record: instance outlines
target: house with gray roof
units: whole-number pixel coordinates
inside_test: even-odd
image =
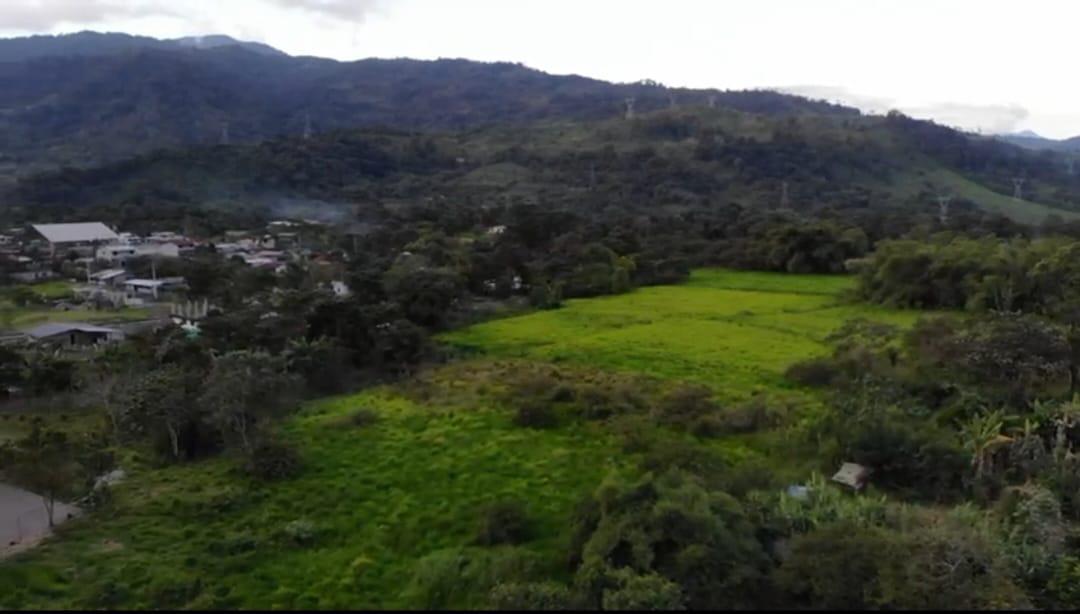
[[[117,329],[76,322],[51,322],[23,331],[28,336],[36,342],[46,344],[60,348],[70,348],[87,347],[122,340],[124,336],[123,332]]]
[[[93,256],[98,246],[112,244],[119,242],[119,235],[104,224],[99,222],[88,223],[36,224],[32,226],[35,232],[44,238],[49,244],[52,256],[63,255],[70,251],[75,251],[81,255]]]

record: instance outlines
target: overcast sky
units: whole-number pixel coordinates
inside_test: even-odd
[[[217,33],[266,43],[290,53],[349,60],[368,57],[461,58],[514,61],[557,74],[572,73],[614,81],[658,80],[668,85],[733,89],[764,87],[788,90],[848,103],[877,113],[892,108],[952,125],[994,133],[1030,129],[1053,138],[1080,135],[1080,83],[1074,67],[1080,52],[1074,33],[1080,21],[1080,2],[1067,0],[575,0],[0,0],[0,36],[71,32],[86,29],[127,32],[162,37]]]

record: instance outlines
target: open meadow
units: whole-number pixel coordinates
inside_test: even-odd
[[[236,459],[228,457],[158,468],[143,451],[121,450],[122,462],[132,478],[115,488],[111,505],[60,528],[58,536],[35,550],[0,564],[0,608],[326,608],[483,607],[491,587],[499,581],[568,578],[565,555],[574,532],[570,520],[577,504],[609,475],[640,472],[644,453],[627,444],[630,421],[579,419],[567,402],[556,427],[539,430],[516,425],[506,394],[507,384],[527,372],[568,382],[631,383],[646,396],[689,381],[707,386],[724,405],[746,402],[758,393],[791,397],[795,413],[821,400],[783,379],[789,364],[828,352],[823,337],[853,317],[910,325],[920,314],[847,303],[844,295],[853,280],[843,277],[803,276],[705,270],[696,272],[686,285],[644,288],[625,295],[567,302],[565,308],[492,321],[443,335],[442,341],[467,355],[460,360],[427,370],[399,384],[306,404],[284,427],[283,436],[298,445],[304,468],[298,477],[274,484],[255,483],[238,470]],[[782,479],[805,478],[815,467],[813,454],[788,447],[784,428],[711,439],[706,444],[729,463],[764,463]],[[501,501],[519,501],[528,512],[530,539],[517,546],[483,546],[476,544],[477,524],[486,507]],[[683,431],[662,434],[676,449],[697,438]]]

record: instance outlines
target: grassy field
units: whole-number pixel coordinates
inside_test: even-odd
[[[648,386],[673,386],[684,380],[705,383],[725,399],[746,398],[759,391],[812,400],[813,394],[791,388],[781,375],[789,363],[827,351],[822,338],[849,318],[865,317],[909,325],[919,314],[845,304],[841,296],[852,280],[841,277],[787,276],[712,270],[696,272],[686,285],[642,289],[627,295],[569,302],[563,309],[492,321],[446,335],[443,341],[474,353],[471,358],[427,371],[402,384],[310,403],[285,426],[285,436],[300,448],[305,468],[298,478],[272,485],[256,485],[238,471],[236,459],[224,458],[159,469],[129,453],[123,464],[133,477],[115,490],[116,502],[104,511],[62,527],[60,535],[34,551],[0,565],[0,608],[223,608],[327,608],[482,607],[489,587],[499,578],[562,578],[572,510],[609,472],[634,470],[640,459],[625,451],[612,425],[577,420],[542,432],[514,426],[500,390],[522,370],[539,370],[586,379],[621,378]],[[781,431],[711,439],[706,443],[732,463],[761,461],[785,479],[806,475],[813,460],[792,450]],[[536,538],[519,547],[480,548],[472,544],[480,509],[497,500],[518,500],[528,509]],[[379,415],[374,425],[354,426],[348,419],[363,407]],[[308,522],[314,534],[310,542],[296,542],[296,522]]]
[[[687,285],[645,288],[626,295],[571,301],[562,309],[489,322],[444,335],[445,342],[468,352],[592,366],[644,373],[659,377],[693,381],[710,386],[722,399],[739,400],[757,392],[790,388],[781,374],[791,363],[827,352],[824,337],[850,319],[864,318],[908,326],[920,316],[920,312],[891,310],[844,302],[843,295],[854,283],[850,277],[789,275],[707,270],[694,272]]]
[[[60,311],[45,305],[31,305],[23,307],[16,306],[0,291],[0,330],[7,328],[18,330],[29,328],[47,322],[76,322],[99,323],[136,321],[150,317],[150,310],[141,308],[127,308],[115,310],[82,310]],[[27,286],[45,301],[49,301],[71,297],[73,287],[69,281],[55,280]]]
[[[11,315],[11,328],[18,330],[29,328],[48,322],[74,322],[97,323],[137,321],[149,318],[151,314],[150,309],[140,308],[126,308],[115,310],[78,310],[64,311],[48,308],[27,307],[14,309]]]

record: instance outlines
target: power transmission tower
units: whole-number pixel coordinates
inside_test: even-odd
[[[596,170],[595,163],[591,163],[590,167],[589,186],[589,191],[595,191],[597,182]]]
[[[787,181],[783,181],[781,187],[781,208],[785,209],[789,208],[790,201],[789,196],[789,185]]]
[[[710,95],[708,98],[708,107],[711,108],[716,108],[717,102],[717,96],[715,95]]]
[[[634,119],[635,113],[635,105],[636,101],[635,97],[629,97],[625,99],[625,119],[630,120]]]
[[[229,122],[225,122],[222,127],[222,131],[220,141],[221,145],[229,145],[230,143]]]
[[[673,92],[669,92],[668,95],[669,104],[669,108],[674,109],[677,105],[676,97]]]
[[[313,132],[310,114],[309,112],[305,112],[305,125],[303,133],[303,138],[306,140],[310,140]]]
[[[1066,168],[1069,175],[1074,175],[1075,171],[1074,166],[1075,160],[1072,156],[1068,156],[1066,160]]]
[[[1023,200],[1023,187],[1027,179],[1021,177],[1017,177],[1012,179],[1014,186],[1014,199],[1019,200]]]
[[[949,217],[949,208],[952,198],[951,196],[938,196],[939,212],[939,220],[943,226],[947,225]]]

